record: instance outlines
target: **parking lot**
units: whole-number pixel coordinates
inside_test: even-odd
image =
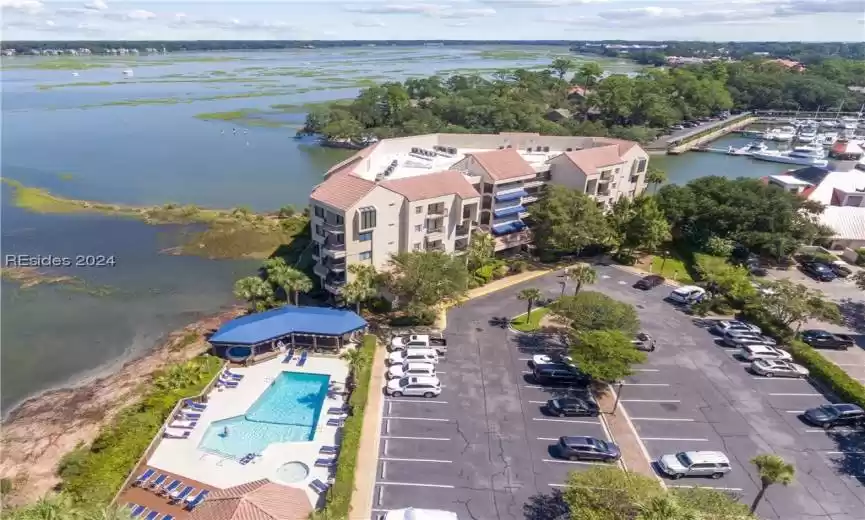
[[[537,386],[527,376],[530,354],[550,347],[549,341],[513,333],[499,325],[501,317],[524,313],[524,305],[515,296],[524,287],[536,287],[552,298],[560,293],[559,278],[551,275],[470,302],[449,312],[447,335],[449,351],[439,366],[443,390],[439,398],[386,398],[382,425],[379,470],[373,501],[376,512],[409,506],[452,510],[465,519],[524,519],[523,505],[539,493],[546,494],[565,483],[568,472],[590,468],[590,464],[556,460],[549,447],[562,435],[584,435],[610,439],[604,425],[596,418],[561,418],[544,416],[539,407],[560,390]],[[798,417],[802,410],[828,402],[808,381],[755,377],[705,330],[663,300],[670,288],[662,286],[645,293],[629,287],[638,277],[615,268],[598,266],[599,282],[590,288],[636,305],[646,331],[654,336],[659,347],[622,387],[621,402],[651,457],[686,450],[720,450],[729,456],[734,470],[720,480],[690,479],[666,482],[670,485],[721,487],[748,502],[755,496],[759,482],[749,461],[757,453],[776,452],[796,465],[797,479],[789,488],[772,487],[758,512],[762,518],[865,520],[865,443],[862,435],[840,429],[829,433],[803,424]]]

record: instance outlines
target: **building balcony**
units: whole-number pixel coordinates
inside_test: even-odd
[[[529,188],[533,188],[543,186],[545,185],[547,181],[543,180],[531,180],[533,181],[528,181],[524,183],[524,187],[528,189]]]
[[[425,233],[427,240],[436,240],[440,239],[444,237],[445,229],[443,226],[432,228],[428,228]]]
[[[507,222],[494,223],[491,227],[492,234],[496,236],[502,236],[524,230],[527,226],[522,221],[515,219]]]
[[[454,245],[455,253],[461,253],[467,251],[469,246],[469,240],[466,238],[456,240]]]
[[[326,231],[337,231],[344,232],[345,226],[344,222],[340,223],[337,223],[333,221],[324,220],[322,223],[322,228]]]
[[[340,273],[346,271],[347,263],[345,259],[340,260],[328,259],[324,264],[326,268],[335,273]]]
[[[345,278],[331,278],[325,280],[324,284],[324,288],[329,292],[336,295],[341,294],[342,290],[346,283]]]
[[[427,209],[427,214],[434,216],[444,216],[448,214],[448,209],[442,205],[443,206],[429,206]]]
[[[522,245],[532,243],[533,237],[529,229],[524,229],[521,231],[502,236],[495,237],[494,248],[495,251],[499,251]]]
[[[468,236],[470,232],[471,228],[471,226],[467,223],[456,227],[455,232],[455,236]]]
[[[329,243],[327,240],[321,247],[322,253],[333,258],[344,258],[346,254],[345,244]]]
[[[315,274],[321,278],[325,278],[329,273],[329,272],[328,268],[324,265],[319,263],[316,263],[313,268],[313,270],[314,274]]]
[[[519,200],[528,193],[521,187],[520,188],[504,190],[496,193],[495,198],[497,202],[502,202]]]
[[[532,202],[537,202],[541,198],[537,195],[528,195],[522,199],[522,203],[525,204],[534,203]]]
[[[432,243],[427,243],[425,247],[426,251],[436,251],[443,252],[445,251],[445,247],[443,243],[441,242],[436,242]]]
[[[520,204],[516,204],[509,206],[503,207],[499,207],[495,208],[493,213],[496,218],[500,218],[510,216],[517,215],[520,213],[525,212],[525,208]]]

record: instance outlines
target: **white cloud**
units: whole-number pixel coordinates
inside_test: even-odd
[[[99,11],[108,9],[107,3],[103,0],[94,0],[84,5],[85,9],[95,10]]]
[[[434,15],[441,18],[454,19],[469,18],[486,17],[496,15],[496,10],[492,8],[466,8],[464,9],[450,9]]]
[[[49,27],[53,27],[56,25],[54,21],[52,20],[46,20],[45,23],[45,25]]]
[[[404,4],[388,3],[376,6],[358,6],[352,5],[344,6],[344,10],[351,12],[378,14],[429,14],[438,12],[449,6],[438,4],[414,3],[408,4]]]
[[[789,16],[832,13],[862,13],[865,8],[865,4],[860,0],[789,0],[775,9],[774,14],[778,16]]]
[[[230,19],[218,18],[198,18],[182,13],[176,13],[173,19],[167,23],[168,26],[175,29],[182,28],[203,30],[250,31],[260,31],[278,33],[289,30],[296,29],[294,25],[278,20],[243,20],[235,18]]]
[[[483,4],[488,4],[503,8],[535,8],[562,7],[579,5],[605,3],[610,0],[481,0]]]
[[[5,10],[9,10],[31,15],[38,14],[44,10],[44,4],[38,0],[0,0],[0,7]]]
[[[157,15],[153,12],[141,9],[138,9],[127,12],[125,15],[126,18],[132,20],[147,20],[151,19],[156,18]]]
[[[384,27],[387,25],[383,21],[379,20],[356,20],[351,24],[357,27]]]
[[[451,27],[464,27],[468,25],[468,22],[461,21],[463,22],[449,22],[445,24],[446,26]]]

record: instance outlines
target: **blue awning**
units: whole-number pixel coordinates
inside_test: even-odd
[[[494,224],[491,229],[493,234],[497,236],[503,235],[519,231],[525,228],[526,226],[524,222],[517,220],[513,220],[515,221],[511,221],[499,224]]]
[[[279,308],[238,318],[222,326],[209,340],[213,344],[254,345],[285,337],[293,333],[329,336],[340,336],[363,328],[367,325],[366,321],[352,311],[328,308],[285,306]]]
[[[522,197],[527,195],[526,191],[520,188],[519,190],[502,193],[496,194],[495,197],[496,201],[500,201],[500,202],[520,199]]]
[[[494,216],[497,218],[514,215],[527,211],[522,205],[510,206],[512,207],[500,208],[494,209]]]

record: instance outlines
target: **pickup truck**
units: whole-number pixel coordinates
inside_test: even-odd
[[[423,334],[421,335],[398,335],[393,337],[389,349],[392,352],[414,347],[423,348],[434,348],[440,356],[447,354],[447,341],[439,334]]]
[[[851,336],[843,334],[835,334],[822,330],[806,330],[801,335],[803,341],[812,347],[817,348],[830,348],[840,350],[846,350],[856,344]]]

